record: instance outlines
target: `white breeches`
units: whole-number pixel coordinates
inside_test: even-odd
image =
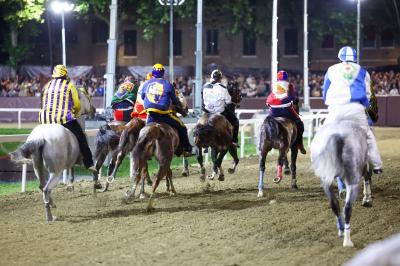
[[[365,130],[367,135],[368,155],[369,160],[375,170],[382,167],[382,161],[378,149],[375,137],[371,129],[368,125],[367,118],[364,107],[360,104],[356,103],[350,103],[345,105],[335,106],[328,106],[329,113],[325,123],[334,123],[340,121],[348,120],[355,123]]]

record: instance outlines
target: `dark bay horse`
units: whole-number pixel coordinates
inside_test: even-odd
[[[259,172],[258,197],[262,197],[264,195],[263,190],[264,183],[265,165],[267,155],[273,148],[279,150],[277,169],[277,176],[272,180],[276,183],[279,183],[282,178],[282,170],[283,166],[287,160],[287,154],[290,148],[291,152],[291,165],[290,165],[292,176],[291,187],[297,190],[296,169],[296,163],[298,152],[298,148],[296,144],[297,128],[295,123],[289,119],[278,117],[275,118],[268,115],[265,119],[260,129],[260,139],[258,148],[260,153],[259,158]]]
[[[205,113],[198,121],[193,131],[194,139],[195,144],[198,150],[197,159],[201,169],[200,181],[205,181],[205,168],[203,162],[202,149],[210,147],[211,149],[211,156],[213,164],[213,172],[208,178],[212,180],[218,174],[218,180],[224,181],[224,172],[221,166],[224,157],[228,151],[229,151],[233,158],[233,163],[232,168],[227,169],[229,173],[234,173],[239,161],[236,146],[232,144],[232,126],[226,118],[219,114],[213,114]]]
[[[137,143],[133,151],[134,173],[135,180],[131,190],[127,191],[124,198],[125,202],[130,202],[135,195],[136,186],[146,177],[148,170],[148,161],[154,156],[159,164],[159,168],[154,180],[152,190],[147,208],[147,212],[153,210],[153,196],[162,178],[166,176],[167,184],[167,189],[170,193],[170,195],[175,195],[176,193],[172,180],[172,171],[170,167],[175,151],[179,144],[179,137],[175,129],[164,123],[150,123],[141,130]]]
[[[311,163],[315,173],[321,180],[322,186],[329,200],[331,208],[336,217],[339,238],[344,235],[343,246],[348,247],[353,246],[350,236],[350,220],[352,213],[352,206],[357,197],[359,183],[364,175],[364,196],[371,194],[370,185],[370,176],[368,173],[368,161],[367,136],[365,131],[353,122],[344,120],[322,126],[317,132],[311,144]],[[340,204],[333,190],[332,183],[336,176],[341,176],[344,180],[346,188],[346,197],[344,209],[344,224],[340,211]]]
[[[199,120],[196,125],[193,132],[195,139],[195,144],[198,150],[197,159],[201,168],[201,174],[200,178],[203,182],[205,179],[205,170],[203,162],[202,148],[206,148],[211,147],[211,155],[213,163],[213,172],[209,178],[214,179],[215,175],[219,174],[218,180],[223,181],[224,179],[224,173],[222,167],[221,168],[222,161],[228,150],[234,160],[232,168],[227,169],[229,173],[234,173],[239,161],[236,146],[232,145],[232,126],[226,118],[218,114],[213,115],[205,113]],[[231,97],[231,102],[226,108],[233,112],[239,107],[242,99],[238,82],[228,82],[227,89]]]

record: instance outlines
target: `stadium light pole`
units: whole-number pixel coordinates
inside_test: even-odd
[[[271,91],[275,87],[277,76],[278,63],[277,56],[277,45],[278,41],[277,34],[277,26],[278,18],[277,14],[278,4],[278,0],[273,0],[273,4],[272,23],[272,28],[271,43],[272,41],[271,50]]]
[[[173,13],[173,6],[176,5],[181,5],[186,1],[184,0],[158,0],[158,2],[162,5],[169,5],[170,7],[170,27],[169,32],[170,30],[169,45],[169,78],[171,83],[174,82],[173,60]]]
[[[51,8],[55,13],[60,14],[61,14],[62,22],[62,59],[63,65],[67,66],[66,65],[66,50],[65,31],[64,18],[64,14],[73,10],[74,6],[74,4],[70,3],[67,1],[53,1],[51,4]]]
[[[304,98],[304,109],[308,111],[310,108],[309,90],[308,79],[308,70],[309,72],[308,65],[308,51],[309,53],[308,46],[308,21],[307,4],[308,0],[304,0],[304,8],[303,13],[304,11],[303,17],[304,15],[303,21],[304,19],[303,25],[304,23],[303,36],[303,44],[304,48],[303,61],[303,80],[304,84],[303,88]]]
[[[360,36],[361,18],[361,0],[351,0],[353,1],[357,1],[357,63],[360,64]]]

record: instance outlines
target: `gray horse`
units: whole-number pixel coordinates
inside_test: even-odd
[[[344,236],[343,246],[348,247],[353,246],[350,236],[350,220],[352,212],[352,206],[357,197],[360,179],[367,176],[368,154],[366,137],[366,132],[356,124],[349,121],[342,121],[340,122],[325,125],[319,129],[314,138],[311,145],[311,157],[312,167],[316,175],[320,177],[323,188],[329,200],[331,208],[336,217],[339,233],[339,237]],[[344,223],[341,215],[339,202],[333,190],[332,183],[336,176],[340,176],[344,179],[346,188],[346,196],[344,210]],[[369,182],[364,181],[364,192],[370,192]]]
[[[72,132],[61,125],[57,124],[41,124],[34,128],[28,137],[26,142],[14,152],[9,155],[13,161],[21,161],[25,159],[31,159],[36,176],[40,182],[39,187],[43,194],[43,201],[44,201],[46,217],[48,221],[52,221],[57,218],[51,214],[50,207],[56,207],[51,197],[51,191],[56,187],[59,182],[59,178],[64,169],[71,169],[74,165],[80,161],[80,151],[77,139]],[[79,97],[81,101],[81,110],[82,114],[93,112],[94,108],[91,104],[90,99],[86,93],[79,91]],[[94,179],[96,187],[98,181]],[[48,178],[46,178],[46,170],[48,174]]]

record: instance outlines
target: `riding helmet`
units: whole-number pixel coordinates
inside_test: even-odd
[[[211,76],[211,82],[216,82],[221,81],[222,77],[222,72],[220,70],[216,69],[212,71]]]
[[[57,65],[56,65],[53,70],[52,77],[53,78],[57,78],[66,77],[67,75],[67,70],[66,66],[65,66],[61,64]]]
[[[152,72],[152,76],[156,78],[162,78],[164,74],[165,70],[163,65],[159,63],[158,63],[154,65],[153,68]]]
[[[340,49],[338,55],[338,59],[343,62],[356,62],[357,60],[357,53],[355,49],[349,46],[345,46]]]
[[[282,70],[278,72],[277,75],[277,81],[287,81],[288,79],[288,75],[286,71]]]

